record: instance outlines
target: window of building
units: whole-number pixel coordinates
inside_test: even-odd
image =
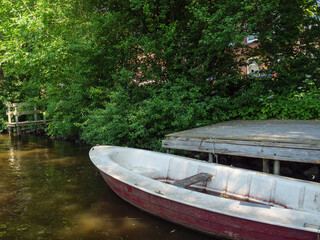
[[[250,34],[252,35],[248,35],[247,38],[247,44],[249,44],[253,42],[258,41],[258,38],[256,34]]]
[[[258,74],[259,70],[260,70],[259,65],[257,62],[257,59],[249,59],[248,62],[247,74],[256,75]]]

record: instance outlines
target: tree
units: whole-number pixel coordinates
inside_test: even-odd
[[[319,8],[314,0],[304,0],[286,1],[288,0],[274,1],[268,0],[259,5],[259,1],[249,1],[251,6],[248,11],[249,18],[247,24],[248,28],[258,36],[260,44],[258,48],[252,50],[251,55],[259,56],[263,63],[267,66],[270,71],[278,73],[281,79],[283,85],[289,84],[297,87],[303,80],[310,77],[316,80],[319,87],[319,69],[318,64],[319,60],[319,47],[318,43],[320,39]]]
[[[126,145],[150,148],[159,148],[161,140],[166,133],[236,118],[305,118],[314,118],[320,112],[315,108],[303,107],[317,105],[319,82],[318,66],[319,56],[319,26],[318,9],[311,0],[280,1],[266,0],[219,1],[125,0],[82,0],[72,1],[26,0],[14,2],[5,0],[0,3],[0,33],[1,47],[0,52],[1,90],[4,101],[37,101],[46,105],[52,122],[47,129],[50,135],[79,137],[88,142]],[[261,57],[260,61],[279,77],[262,80],[243,76],[240,67],[246,64],[240,53]],[[258,34],[260,43],[259,48],[251,49],[242,41],[250,33]],[[295,101],[294,107],[287,104]],[[308,96],[303,99],[295,96]]]

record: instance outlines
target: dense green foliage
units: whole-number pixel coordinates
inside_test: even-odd
[[[232,119],[266,119],[270,118],[289,119],[317,119],[320,113],[319,40],[320,36],[319,9],[314,0],[285,0],[199,1],[101,0],[52,1],[48,0],[25,0],[19,1],[3,0],[0,5],[0,103],[30,101],[45,105],[52,121],[47,130],[48,134],[80,138],[91,143],[124,145],[158,149],[165,134],[176,131]],[[278,77],[257,78],[243,75],[240,68],[248,63],[246,59],[238,57],[244,54],[248,57],[259,57],[259,62],[268,68],[268,72],[277,73]],[[260,43],[259,48],[250,48],[243,41],[246,36],[253,33],[257,35]],[[4,104],[0,109],[0,128],[4,128],[5,110]]]

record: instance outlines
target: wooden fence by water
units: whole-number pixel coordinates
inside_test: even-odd
[[[51,121],[46,119],[46,112],[43,110],[39,110],[35,105],[27,103],[8,103],[7,105],[8,109],[7,113],[8,117],[8,125],[9,135],[13,134],[14,129],[16,129],[17,134],[20,135],[22,130],[25,126],[40,125],[44,125]],[[27,116],[32,114],[33,118],[32,120],[27,120],[19,121],[19,117],[22,116]]]

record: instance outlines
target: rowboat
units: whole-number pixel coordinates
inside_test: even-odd
[[[320,240],[320,184],[316,183],[221,165],[163,153],[137,149],[112,146],[94,146],[89,153],[90,159],[100,172],[102,176],[113,191],[126,201],[143,210],[165,219],[203,233],[229,239],[276,240],[291,239]]]

